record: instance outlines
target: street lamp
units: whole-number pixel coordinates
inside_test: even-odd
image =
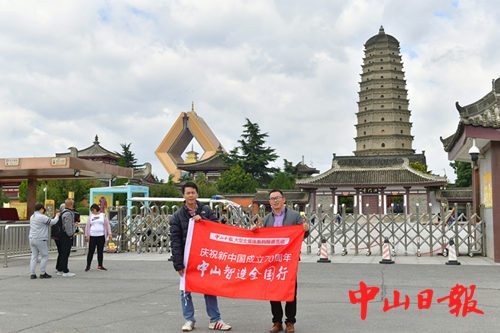
[[[45,197],[45,200],[44,205],[47,200],[47,187],[44,187],[43,189]]]

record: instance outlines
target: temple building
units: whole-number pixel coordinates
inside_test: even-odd
[[[468,162],[472,162],[473,167],[472,186],[473,212],[479,216],[485,223],[486,231],[486,255],[496,262],[500,262],[500,77],[492,81],[492,89],[485,96],[473,103],[466,106],[460,106],[457,101],[456,105],[459,115],[458,125],[455,133],[441,140],[449,160]]]
[[[101,146],[97,134],[93,143],[91,146],[80,150],[74,147],[69,148],[70,152],[64,153],[56,153],[56,157],[62,157],[69,156],[101,162],[116,165],[120,159],[119,155],[108,150]]]
[[[221,176],[222,172],[230,168],[224,164],[223,157],[225,153],[221,146],[219,146],[215,154],[205,159],[201,160],[197,160],[196,157],[198,153],[193,151],[193,149],[187,153],[187,157],[184,163],[177,164],[177,168],[182,171],[190,173],[193,177],[194,180],[197,173],[203,173],[208,180],[215,181]]]
[[[398,39],[385,33],[384,28],[380,27],[379,33],[367,40],[365,46],[360,85],[357,118],[354,156],[333,156],[331,169],[317,176],[297,181],[296,186],[311,193],[310,204],[334,205],[334,211],[338,211],[344,202],[348,207],[348,212],[368,214],[377,213],[387,213],[390,206],[401,212],[405,206],[407,214],[414,211],[417,203],[427,212],[439,212],[438,198],[441,185],[446,185],[446,178],[418,171],[418,167],[426,168],[426,160],[424,152],[417,155],[412,147],[413,137],[411,133],[409,102]]]
[[[93,144],[86,148],[79,150],[73,146],[69,148],[70,152],[64,153],[56,153],[56,157],[64,157],[68,156],[91,160],[108,164],[117,165],[120,159],[119,154],[102,147],[96,134]],[[155,179],[152,173],[152,168],[151,163],[147,162],[134,169],[134,176],[128,180],[132,184],[150,185],[159,184]]]

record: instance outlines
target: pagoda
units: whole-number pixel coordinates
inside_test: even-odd
[[[318,176],[297,180],[296,186],[311,193],[310,203],[315,207],[320,203],[327,207],[332,203],[336,213],[344,202],[348,205],[348,212],[364,214],[387,213],[390,207],[398,207],[398,213],[405,207],[407,213],[413,212],[417,203],[423,206],[430,214],[432,210],[439,210],[438,199],[441,187],[446,184],[446,178],[418,171],[411,164],[427,167],[424,152],[417,155],[412,147],[413,138],[411,130],[409,103],[398,40],[385,32],[381,26],[378,34],[368,39],[365,46],[360,85],[357,118],[354,156],[337,156],[334,152],[331,168]]]
[[[392,36],[385,33],[381,25],[378,34],[370,38],[365,44],[365,56],[363,60],[358,106],[356,131],[357,135],[355,139],[356,145],[355,156],[390,155],[406,155],[416,153],[412,148],[413,137],[411,133],[410,112],[408,108],[409,103],[398,40]]]

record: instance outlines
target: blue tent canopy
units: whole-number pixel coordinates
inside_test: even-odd
[[[121,193],[127,193],[127,199],[129,199],[142,193],[145,197],[149,197],[149,187],[145,186],[127,185],[125,186],[104,187],[92,188],[90,190],[90,205],[94,204],[94,197],[99,195],[104,196],[104,195],[112,197],[111,202],[107,205],[113,206],[114,194]],[[127,200],[127,209],[127,213],[130,215],[132,204],[131,200]]]

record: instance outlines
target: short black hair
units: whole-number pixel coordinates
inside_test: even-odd
[[[198,189],[197,185],[193,182],[187,182],[183,185],[182,186],[182,194],[186,193],[185,192],[185,189],[189,187],[189,188],[193,188],[197,191],[195,192],[198,193]]]
[[[269,191],[268,195],[270,196],[271,194],[275,192],[279,192],[281,196],[284,196],[283,192],[281,190],[277,189],[271,189],[273,190]]]
[[[34,207],[35,212],[36,211],[40,211],[38,210],[43,209],[45,210],[44,205],[41,203],[36,203]]]
[[[100,211],[100,209],[99,205],[98,205],[94,203],[94,204],[91,205],[90,210],[94,209],[95,210],[98,212]]]

